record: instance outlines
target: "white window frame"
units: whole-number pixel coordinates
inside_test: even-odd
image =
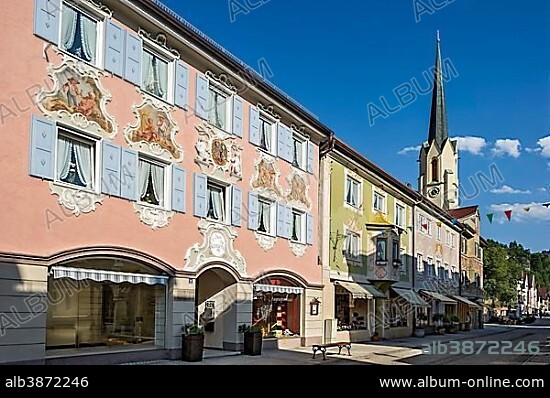
[[[357,266],[362,266],[361,253],[362,255],[362,233],[351,229],[344,226],[344,232],[345,236],[344,243],[344,251],[343,249],[344,257],[344,261],[345,261]],[[347,240],[350,235],[357,239],[357,252],[355,255],[347,252],[348,243]]]
[[[276,202],[269,198],[262,196],[258,196],[258,226],[256,229],[257,233],[269,236],[276,236],[276,221],[277,223],[276,216]],[[270,207],[269,211],[270,211],[269,215],[270,219],[270,230],[265,232],[259,230],[260,222],[260,213],[261,209],[260,202],[269,203]]]
[[[434,264],[433,261],[433,257],[429,256],[427,258],[428,272],[428,276],[433,278],[435,276],[432,272]]]
[[[140,152],[138,154],[138,160],[137,181],[139,181],[139,162],[142,160],[163,168],[164,170],[164,182],[163,186],[164,196],[164,200],[162,205],[157,205],[141,201],[141,192],[138,191],[138,196],[137,201],[140,205],[154,208],[159,209],[167,210],[171,209],[171,188],[170,184],[171,178],[169,165],[163,161]]]
[[[400,227],[404,228],[405,227],[406,213],[406,207],[405,205],[401,203],[396,201],[395,204],[395,224]],[[399,212],[398,209],[401,208],[403,212],[402,213],[402,219],[400,224],[399,220],[400,221],[398,216]]]
[[[207,213],[205,218],[210,221],[215,222],[226,225],[231,225],[231,210],[232,206],[231,189],[231,185],[228,184],[216,179],[212,178],[209,175],[207,178],[206,191],[207,195],[206,202],[207,200],[206,207],[207,205],[206,211]],[[218,220],[208,217],[209,187],[211,184],[223,190],[224,198],[224,220],[222,221]]]
[[[79,61],[98,69],[104,69],[104,59],[105,39],[104,34],[105,26],[105,22],[107,15],[92,8],[83,3],[76,4],[65,1],[61,1],[61,9],[59,14],[58,33],[58,49],[63,53]],[[63,18],[63,12],[66,7],[71,8],[79,12],[96,21],[96,63],[91,63],[76,56],[63,48],[62,44],[63,40],[62,34]]]
[[[351,208],[358,210],[360,207],[362,200],[361,202],[361,197],[362,183],[352,176],[350,175],[346,175],[345,181],[344,194],[344,203]],[[352,204],[347,201],[347,195],[348,181],[350,181],[350,185],[351,184],[355,183],[357,186],[357,199],[356,197],[357,204],[355,205]]]
[[[454,248],[455,248],[456,244],[456,236],[455,234],[451,232],[451,247]]]
[[[221,84],[210,78],[208,78],[208,84],[207,91],[208,89],[207,108],[207,120],[210,125],[229,134],[232,134],[233,128],[232,124],[233,122],[233,97],[235,94],[230,90]],[[226,97],[225,110],[226,113],[225,118],[225,128],[220,128],[210,122],[210,92],[211,90],[223,95]]]
[[[292,143],[292,154],[291,165],[301,170],[307,170],[307,155],[308,139],[303,136],[292,130],[291,132],[292,136],[291,135]],[[300,142],[302,146],[301,149],[301,159],[298,160],[298,166],[294,165],[294,142],[296,141]]]
[[[416,264],[416,269],[418,273],[424,273],[425,269],[423,261],[423,254],[421,253],[417,253],[416,258],[417,263]]]
[[[83,133],[78,130],[62,125],[56,124],[55,128],[54,169],[54,184],[85,192],[99,194],[101,187],[101,182],[99,178],[101,166],[99,144],[100,140],[96,137]],[[58,174],[57,166],[58,150],[58,141],[60,136],[64,136],[68,138],[89,144],[91,144],[91,158],[93,162],[92,173],[92,187],[91,189],[77,185],[74,185],[60,180]],[[60,130],[62,131],[60,135]]]
[[[143,52],[141,62],[142,76],[140,84],[140,89],[145,93],[165,103],[174,104],[175,92],[174,93],[175,81],[175,70],[176,60],[175,56],[167,51],[163,48],[149,40],[144,39],[143,44]],[[168,67],[167,76],[167,89],[166,98],[160,97],[146,90],[143,86],[143,66],[144,68],[143,55],[146,52],[166,62]]]
[[[386,236],[385,237],[379,236],[375,236],[374,238],[375,250],[374,254],[375,258],[375,262],[378,264],[386,264],[388,261],[388,253],[389,247],[388,249],[390,239]],[[385,240],[385,248],[384,259],[380,260],[378,258],[378,242],[379,238],[381,240]]]
[[[440,225],[436,225],[436,237],[438,241],[441,241],[442,239],[441,232],[442,234],[442,226]]]
[[[428,219],[426,219],[427,226],[428,226],[427,230],[427,234],[430,236],[432,236],[433,231],[432,228],[432,220]]]
[[[372,203],[373,203],[372,207],[374,212],[380,212],[384,214],[386,214],[387,210],[387,194],[374,189],[373,190]],[[383,208],[381,210],[376,208],[375,205],[375,198],[377,195],[382,198],[382,206]]]
[[[295,208],[291,208],[291,212],[292,216],[291,220],[292,224],[291,228],[291,235],[290,240],[295,243],[305,244],[306,242],[306,227],[307,229],[306,222],[307,222],[306,217],[306,213],[303,211],[299,209]],[[300,214],[299,215],[301,219],[300,226],[301,226],[300,231],[300,235],[298,238],[298,240],[292,239],[292,231],[294,227],[294,213]]]
[[[277,156],[277,137],[276,133],[277,129],[277,120],[270,115],[266,112],[260,110],[259,115],[259,122],[260,120],[259,129],[260,135],[262,134],[261,123],[262,120],[270,124],[271,126],[270,136],[271,140],[271,146],[270,150],[262,148],[260,144],[257,145],[260,150],[273,156]],[[260,142],[261,144],[261,136],[260,138]]]

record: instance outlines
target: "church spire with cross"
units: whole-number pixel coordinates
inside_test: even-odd
[[[432,95],[428,142],[430,144],[435,141],[436,145],[440,148],[442,148],[443,144],[449,137],[447,125],[446,106],[444,87],[444,81],[442,69],[442,65],[439,30],[437,31],[436,54]]]

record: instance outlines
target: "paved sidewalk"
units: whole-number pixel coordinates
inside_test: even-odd
[[[337,355],[337,349],[328,349],[327,354],[327,360],[323,360],[322,354],[318,353],[315,359],[312,358],[312,352],[310,347],[289,348],[264,350],[261,356],[247,356],[234,353],[211,350],[205,350],[205,358],[202,362],[190,363],[177,360],[163,360],[143,362],[135,362],[127,365],[196,365],[200,366],[211,365],[337,365],[384,364],[388,365],[403,364],[402,360],[422,354],[421,350],[423,344],[429,344],[434,341],[446,342],[452,340],[458,340],[473,339],[506,332],[508,328],[490,325],[483,329],[478,329],[467,332],[461,332],[453,334],[426,336],[422,338],[410,337],[402,339],[362,343],[352,343],[352,356],[348,356],[346,350],[342,350],[342,355]]]

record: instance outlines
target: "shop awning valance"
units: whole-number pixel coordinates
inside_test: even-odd
[[[261,284],[254,284],[254,291],[265,292],[278,293],[299,294],[303,294],[303,288],[290,286],[273,285]]]
[[[461,296],[454,295],[453,298],[471,307],[482,309],[483,307],[476,303],[469,300],[468,299]]]
[[[421,293],[430,298],[438,301],[442,303],[451,305],[455,305],[457,304],[456,300],[455,300],[444,295],[436,292],[425,290],[421,290]]]
[[[92,280],[98,282],[108,281],[115,283],[125,283],[138,284],[142,283],[150,285],[166,285],[168,280],[168,276],[161,276],[145,274],[130,273],[102,270],[55,266],[50,269],[55,279],[64,278],[68,278],[76,280]]]
[[[340,286],[346,290],[351,294],[354,299],[366,299],[381,298],[385,298],[386,296],[372,285],[360,284],[355,282],[335,281],[335,284]]]
[[[392,290],[400,297],[405,300],[410,304],[417,307],[431,307],[428,303],[420,297],[420,295],[413,290],[409,289],[401,288],[393,288],[392,286]]]

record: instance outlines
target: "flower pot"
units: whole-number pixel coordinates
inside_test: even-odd
[[[262,345],[263,340],[261,332],[249,332],[244,334],[244,347],[243,354],[248,355],[254,356],[261,355]]]
[[[203,357],[204,338],[204,334],[199,334],[197,335],[182,335],[182,360],[189,362],[195,362],[202,361]]]
[[[416,328],[414,331],[414,336],[417,337],[421,337],[421,338],[425,336],[425,330],[422,328]]]

